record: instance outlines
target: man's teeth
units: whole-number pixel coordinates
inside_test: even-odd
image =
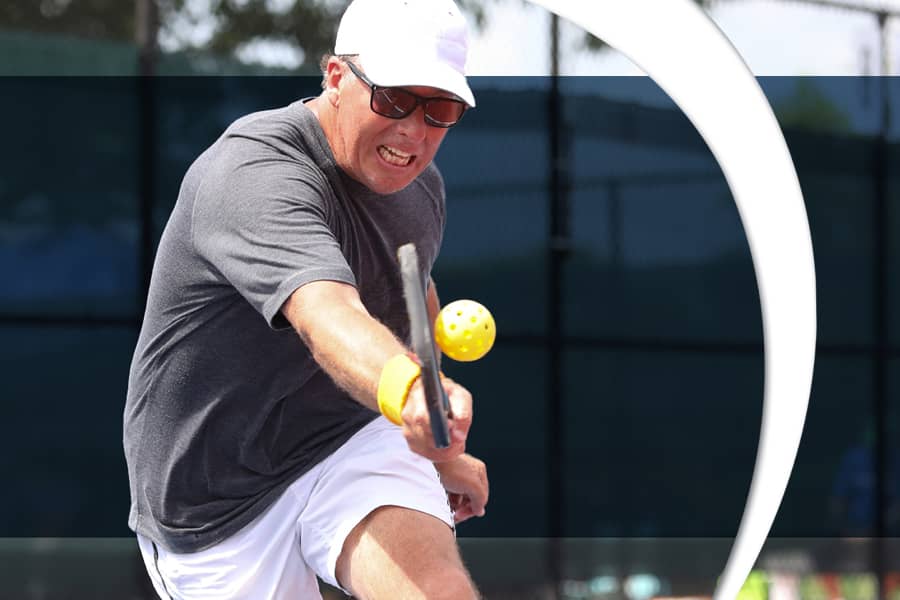
[[[387,146],[381,145],[378,149],[380,156],[388,163],[398,166],[406,166],[411,162],[413,155],[409,154]]]

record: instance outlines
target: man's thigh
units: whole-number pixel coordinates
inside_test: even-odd
[[[410,452],[400,429],[380,416],[360,431],[336,452],[322,463],[320,473],[300,520],[300,539],[302,556],[321,578],[330,584],[348,589],[347,585],[337,576],[337,562],[349,536],[373,521],[376,526],[381,523],[380,513],[392,514],[400,508],[388,511],[387,507],[402,507],[402,514],[413,515],[408,519],[399,519],[410,527],[426,532],[437,541],[445,540],[445,547],[455,550],[452,513],[436,470],[431,462]],[[388,595],[393,600],[403,596]]]
[[[369,600],[386,598],[410,600],[422,598],[433,600],[444,598],[458,600],[477,597],[477,593],[462,563],[453,531],[441,520],[423,512],[395,506],[385,506],[375,510],[355,527],[345,541],[337,566],[338,578],[344,588],[349,590],[358,598]]]

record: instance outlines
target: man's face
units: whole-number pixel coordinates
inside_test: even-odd
[[[403,119],[390,119],[374,113],[370,107],[371,88],[355,76],[345,64],[339,61],[342,72],[337,88],[337,111],[334,138],[329,140],[339,166],[355,179],[376,193],[389,194],[405,188],[431,163],[448,129],[427,125],[424,120],[423,108],[419,105],[413,113]],[[453,97],[443,91],[428,87],[410,87],[405,89],[424,97],[440,96]]]

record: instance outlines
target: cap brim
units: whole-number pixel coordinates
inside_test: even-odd
[[[359,61],[368,78],[378,85],[395,87],[404,86],[419,86],[436,88],[454,94],[471,107],[476,107],[475,98],[464,75],[444,62],[436,61],[427,62],[423,61],[417,61],[412,63],[408,60],[399,61],[395,58],[383,58],[379,56],[370,54],[360,54]]]

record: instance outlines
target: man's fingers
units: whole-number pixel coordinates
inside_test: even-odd
[[[468,502],[467,502],[473,514],[479,516],[483,516],[485,512],[485,508],[487,500],[486,495],[479,494],[469,495],[467,496]]]
[[[469,519],[474,516],[470,510],[466,507],[462,507],[454,512],[454,520],[455,524],[461,523]]]
[[[485,513],[484,507],[478,508],[471,503],[471,498],[465,497],[459,506],[453,508],[454,514],[454,520],[457,524],[465,521],[473,517],[482,517]]]
[[[448,398],[450,402],[451,412],[451,417],[448,423],[452,439],[456,441],[462,441],[466,439],[472,423],[472,399],[471,395],[468,391],[449,380],[445,380],[445,388],[448,392]]]
[[[450,437],[450,446],[445,449],[437,449],[434,444],[429,412],[425,401],[423,389],[420,382],[416,382],[410,392],[407,403],[401,415],[404,425],[404,435],[411,449],[415,452],[435,462],[446,462],[454,459],[464,452],[466,441],[471,424],[472,412],[471,408],[472,398],[468,391],[445,377],[443,382],[451,407],[451,418],[447,420]]]
[[[469,497],[459,494],[453,494],[450,496],[456,496],[456,502],[451,502],[451,509],[453,510],[455,523],[460,523],[472,517],[473,516],[473,512],[471,508]]]
[[[437,463],[448,462],[455,459],[465,452],[465,441],[459,441],[451,440],[451,444],[448,448],[442,449],[435,448],[429,432],[429,437],[426,445],[421,452],[416,452]]]
[[[451,461],[455,459],[465,452],[466,443],[464,439],[457,439],[456,436],[451,436],[451,443],[449,447],[441,449],[435,447],[433,436],[427,422],[424,427],[404,427],[403,433],[408,445],[413,452],[422,456],[435,463],[439,463]]]
[[[456,384],[450,380],[445,380],[445,390],[447,393],[450,406],[450,412],[452,420],[462,423],[471,423],[472,417],[472,396],[466,389]]]

